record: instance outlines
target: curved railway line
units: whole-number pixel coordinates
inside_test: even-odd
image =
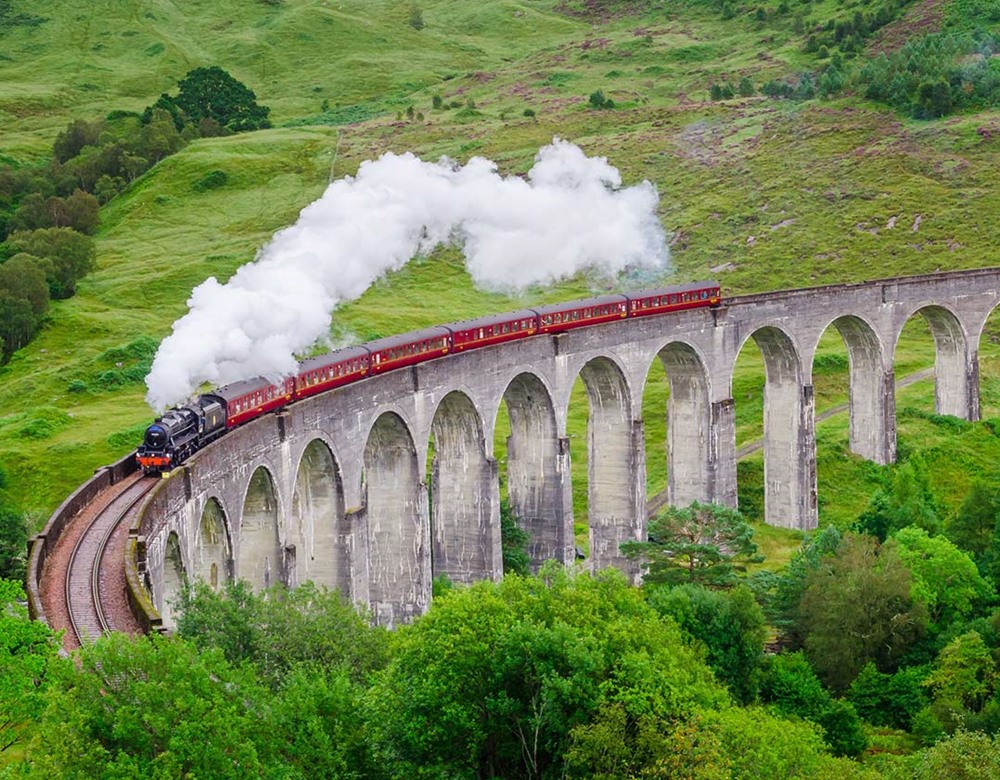
[[[64,595],[69,618],[69,627],[76,642],[82,644],[93,641],[116,627],[106,614],[103,605],[107,597],[102,591],[102,566],[110,539],[121,523],[127,519],[153,486],[156,480],[144,479],[139,472],[121,482],[121,491],[86,525],[72,550],[65,578]]]

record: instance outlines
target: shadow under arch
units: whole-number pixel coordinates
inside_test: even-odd
[[[596,357],[587,362],[580,371],[589,403],[587,434],[588,506],[589,543],[592,569],[596,570],[612,565],[633,574],[635,567],[618,550],[622,541],[642,539],[645,531],[645,474],[641,424],[633,420],[631,393],[624,373],[614,361],[606,357]]]
[[[882,466],[895,460],[895,436],[893,390],[894,380],[892,372],[885,369],[885,350],[877,332],[867,321],[855,315],[845,315],[835,319],[824,330],[821,339],[832,325],[839,333],[847,350],[848,364],[848,385],[850,426],[849,445],[853,452]]]
[[[233,566],[232,562],[231,543],[224,510],[218,499],[212,497],[206,503],[199,522],[196,549],[194,557],[194,576],[201,579],[215,591],[231,580]]]
[[[163,588],[162,605],[160,611],[164,626],[172,627],[175,625],[175,605],[179,601],[183,588],[187,581],[187,573],[184,566],[178,534],[172,530],[167,538],[164,555],[163,576]]]
[[[264,589],[285,581],[278,525],[278,507],[274,483],[270,473],[264,466],[260,466],[254,472],[250,480],[245,497],[240,528],[236,576],[247,581],[256,589]]]
[[[777,326],[765,326],[754,331],[741,345],[738,356],[750,338],[757,344],[763,358],[765,374],[763,399],[764,501],[764,519],[769,525],[807,530],[817,526],[816,473],[816,451],[813,431],[814,407],[812,387],[803,385],[799,352],[790,336]]]
[[[346,599],[351,597],[350,557],[349,550],[350,530],[347,525],[342,477],[339,465],[330,448],[322,438],[314,438],[304,449],[298,466],[291,504],[291,517],[289,540],[285,558],[289,586],[293,587],[308,580],[325,587],[338,590]]]
[[[558,435],[552,397],[543,382],[535,374],[521,373],[514,377],[505,389],[502,399],[507,408],[511,432],[507,442],[507,482],[508,498],[512,512],[529,536],[528,551],[533,571],[537,571],[543,561],[554,558],[563,564],[573,559],[572,509],[570,495],[568,443]]]
[[[379,416],[370,430],[364,453],[363,493],[365,500],[368,536],[369,599],[377,623],[390,626],[407,621],[427,610],[430,594],[430,573],[428,549],[428,526],[425,487],[420,480],[416,450],[411,432],[403,419],[393,411]]]
[[[979,419],[978,382],[978,362],[969,355],[969,343],[958,317],[949,309],[939,305],[928,305],[916,310],[907,319],[907,323],[919,314],[928,324],[935,346],[935,411],[941,415],[949,415],[968,420]],[[894,365],[902,331],[901,327],[896,336],[893,358]]]
[[[483,579],[499,579],[502,575],[498,479],[496,460],[487,457],[482,421],[479,412],[469,397],[461,391],[451,391],[443,398],[435,412],[431,426],[434,448],[430,479],[431,557],[433,577],[443,574],[455,582],[466,584]]]
[[[695,501],[710,501],[713,497],[710,461],[710,394],[708,374],[704,361],[695,349],[686,343],[674,341],[664,346],[657,355],[666,373],[669,391],[666,414],[667,497],[671,505],[686,506]]]

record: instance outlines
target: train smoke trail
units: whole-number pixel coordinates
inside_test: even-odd
[[[463,167],[446,158],[431,164],[409,154],[388,154],[360,166],[357,175],[333,182],[319,199],[303,209],[296,224],[277,233],[252,262],[240,268],[225,285],[210,277],[193,291],[185,314],[160,346],[147,379],[147,401],[157,411],[190,397],[201,383],[223,384],[259,375],[275,378],[295,372],[295,356],[329,333],[332,312],[339,303],[360,297],[380,276],[445,243],[461,245],[474,283],[484,288],[509,292],[569,277],[584,269],[613,275],[629,267],[666,268],[669,258],[665,236],[656,214],[658,194],[649,181],[622,189],[620,173],[603,158],[588,158],[576,145],[557,139],[540,150],[526,179],[500,176],[491,160],[473,158]]]

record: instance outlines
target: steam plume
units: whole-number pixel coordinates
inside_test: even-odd
[[[557,139],[539,151],[527,179],[499,176],[492,161],[475,157],[462,167],[443,157],[438,163],[423,162],[412,154],[387,154],[361,165],[357,175],[332,182],[320,199],[303,209],[296,224],[277,233],[252,262],[240,268],[225,285],[210,277],[193,291],[185,314],[160,346],[147,379],[147,401],[157,412],[190,396],[203,381],[219,385],[261,374],[274,378],[296,372],[295,356],[329,333],[332,312],[339,303],[359,297],[378,277],[443,244],[454,243],[463,247],[468,269],[477,286],[511,293],[535,284],[547,284],[587,269],[614,275],[627,267],[666,268],[669,259],[664,232],[655,213],[659,195],[649,181],[622,189],[620,173],[603,158],[588,158],[577,146]]]

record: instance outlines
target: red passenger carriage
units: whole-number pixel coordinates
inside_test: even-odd
[[[720,286],[714,282],[699,282],[663,289],[653,289],[628,294],[629,308],[629,317],[635,317],[665,313],[709,305],[717,305],[720,301]]]
[[[452,332],[453,349],[457,352],[535,335],[537,331],[538,319],[536,312],[530,309],[523,310],[462,321],[444,326]]]
[[[628,317],[628,300],[625,295],[613,294],[587,299],[538,307],[534,309],[539,315],[539,333],[563,332],[570,329],[619,320]]]
[[[299,365],[299,372],[295,378],[295,398],[299,399],[315,395],[362,378],[368,374],[370,368],[369,351],[365,347],[352,346],[302,361]]]
[[[365,346],[370,354],[370,369],[373,374],[414,364],[447,354],[450,350],[451,330],[440,326],[394,336],[368,343]]]
[[[261,415],[284,407],[293,397],[295,389],[295,378],[289,377],[276,384],[262,377],[255,378],[234,383],[217,389],[206,395],[217,397],[226,407],[226,428],[230,429]]]

